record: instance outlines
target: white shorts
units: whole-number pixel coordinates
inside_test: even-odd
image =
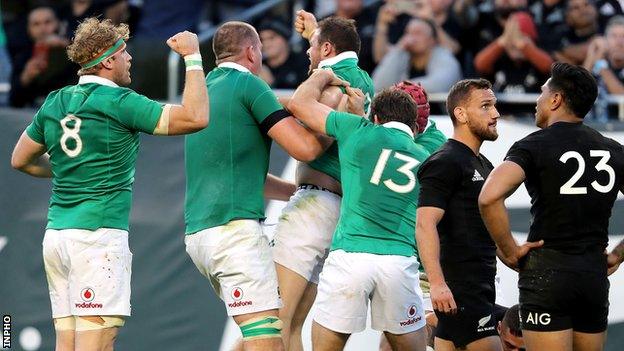
[[[103,316],[112,315],[131,316],[130,299],[131,291],[130,287],[132,254],[129,249],[128,242],[128,232],[124,230],[101,228],[95,231],[76,229],[55,230],[51,229],[46,230],[43,242],[43,258],[49,289],[53,318],[72,316],[96,315]]]
[[[290,199],[279,218],[275,231],[273,253],[275,262],[293,271],[313,283],[318,284],[320,272],[329,251],[332,239],[340,213],[340,207],[341,197],[328,191],[299,189]]]
[[[368,302],[371,301],[371,327],[376,330],[389,332],[393,334],[404,334],[421,329],[426,323],[419,280],[418,263],[417,258],[391,255],[378,255],[366,253],[353,253],[337,250],[330,252],[320,276],[314,321],[333,331],[350,334],[364,330],[366,325]]]
[[[185,237],[186,250],[192,260],[201,273],[209,279],[215,291],[225,303],[228,315],[233,316],[281,308],[281,301],[279,296],[276,272],[268,241],[262,230],[260,223],[256,220],[234,220],[224,225],[206,229]]]

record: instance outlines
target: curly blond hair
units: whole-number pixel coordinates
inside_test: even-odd
[[[80,65],[87,63],[102,54],[108,49],[114,45],[116,41],[122,38],[126,41],[129,37],[129,29],[127,24],[114,25],[109,19],[102,20],[92,17],[81,22],[76,30],[72,43],[67,48],[67,53],[70,60]],[[78,75],[92,74],[100,70],[101,63],[93,67],[86,69],[79,69]]]

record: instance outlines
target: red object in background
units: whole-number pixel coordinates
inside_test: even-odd
[[[37,42],[39,43],[35,43],[33,50],[33,58],[40,59],[44,67],[47,67],[49,59],[49,52],[50,48],[47,44],[42,42]]]
[[[538,36],[536,27],[532,18],[530,14],[526,12],[516,12],[511,17],[517,21],[521,32],[529,37],[533,40],[536,40]]]

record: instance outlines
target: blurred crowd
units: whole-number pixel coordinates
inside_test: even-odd
[[[305,79],[308,73],[307,43],[293,31],[292,13],[300,6],[312,11],[318,19],[333,15],[355,20],[362,42],[358,63],[373,79],[377,91],[405,79],[421,82],[428,92],[446,92],[453,83],[465,77],[484,77],[491,81],[496,92],[513,93],[537,93],[547,76],[552,62],[561,61],[581,65],[592,71],[598,80],[602,94],[624,94],[624,0],[439,0],[386,0],[376,1],[354,0],[291,1],[254,22],[262,40],[265,65],[261,76],[275,89],[293,89]],[[64,51],[78,22],[84,18],[97,15],[130,25],[133,39],[147,37],[164,39],[180,30],[200,30],[228,19],[262,0],[177,0],[82,0],[46,1],[2,0],[3,31],[0,27],[0,88],[3,82],[10,82],[10,93],[0,96],[0,105],[8,103],[12,106],[36,106],[49,91],[76,81],[75,68],[66,58]]]

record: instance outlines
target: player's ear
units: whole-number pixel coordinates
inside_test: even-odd
[[[551,110],[556,110],[562,106],[563,102],[563,95],[559,92],[554,92],[551,98]]]
[[[497,326],[497,331],[499,335],[501,334],[502,330],[502,326],[501,321],[498,321]]]
[[[113,69],[113,65],[114,57],[113,58],[112,56],[107,58],[101,62],[102,67],[106,69],[111,70]]]
[[[381,124],[380,122],[377,114],[376,113],[373,117],[373,120],[374,124]]]
[[[457,106],[457,107],[454,108],[453,111],[456,121],[462,124],[465,124],[467,121],[467,117],[465,109],[462,107]]]
[[[334,49],[333,45],[328,42],[324,42],[321,46],[321,53],[322,53],[324,57],[326,57],[332,54],[332,51],[334,51]]]

